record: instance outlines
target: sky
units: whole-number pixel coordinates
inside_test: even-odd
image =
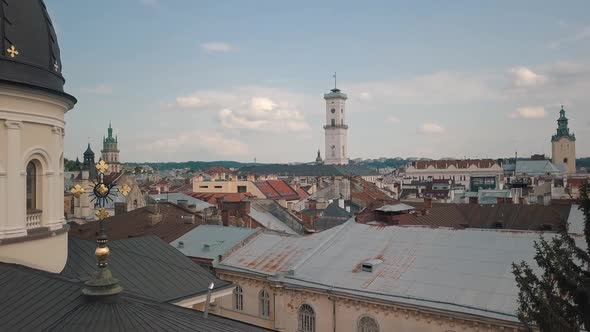
[[[400,1],[156,0],[45,0],[60,42],[65,89],[79,100],[75,108],[66,114],[66,158],[80,157],[88,142],[98,154],[110,120],[118,135],[121,161],[150,161],[227,160],[269,162],[314,161],[318,147],[324,156],[325,94],[334,87],[333,73],[338,72],[338,88],[347,94],[350,158],[407,157],[493,158],[551,152],[550,136],[554,133],[560,105],[564,105],[573,132],[577,135],[577,157],[590,155],[590,62],[590,1]]]

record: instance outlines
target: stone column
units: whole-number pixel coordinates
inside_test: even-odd
[[[4,124],[7,129],[7,139],[6,143],[7,149],[6,172],[4,184],[4,192],[0,193],[0,197],[5,196],[3,200],[6,208],[0,210],[0,213],[5,210],[5,214],[0,221],[0,238],[18,237],[27,235],[26,226],[26,193],[25,189],[26,181],[26,165],[22,165],[21,136],[22,122],[18,121],[6,120]]]
[[[63,171],[61,163],[61,159],[63,146],[63,129],[59,127],[53,127],[52,130],[54,142],[55,156],[52,161],[50,172],[46,172],[46,181],[49,185],[47,192],[49,196],[47,200],[48,204],[47,209],[47,222],[46,226],[53,230],[63,228],[64,219],[63,214],[64,186]]]

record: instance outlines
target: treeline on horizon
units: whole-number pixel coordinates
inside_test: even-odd
[[[220,166],[228,168],[240,168],[248,166],[261,165],[265,165],[262,163],[245,163],[234,161],[187,161],[185,162],[157,162],[135,163],[123,163],[129,167],[136,167],[142,165],[146,165],[151,167],[156,170],[187,169],[191,171],[197,171],[216,166]],[[390,167],[395,168],[410,164],[414,159],[389,158],[383,161],[375,160],[369,160],[353,164],[373,168],[385,168]],[[590,157],[577,158],[577,167],[583,167],[590,168]],[[76,171],[75,161],[71,160],[65,159],[64,163],[65,167],[65,171]]]

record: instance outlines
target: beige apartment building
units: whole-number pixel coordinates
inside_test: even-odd
[[[249,181],[193,181],[193,192],[200,193],[250,193],[257,198],[267,198],[258,188],[253,182]]]
[[[533,232],[512,233],[493,230],[457,230],[391,226],[376,226],[359,224],[351,220],[341,226],[309,236],[289,236],[262,232],[247,241],[243,241],[227,252],[215,267],[218,277],[236,284],[234,294],[216,299],[213,308],[215,314],[279,331],[294,332],[397,332],[438,332],[525,331],[516,315],[518,289],[510,270],[511,261],[532,260],[535,253],[533,243],[539,235]]]

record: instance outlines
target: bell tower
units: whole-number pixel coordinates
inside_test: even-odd
[[[336,85],[336,74],[334,74],[335,85],[330,93],[324,94],[324,98],[326,102],[326,125],[324,126],[325,132],[325,165],[344,165],[348,164],[348,147],[347,134],[348,126],[346,123],[346,112],[345,103],[347,99],[347,95],[341,92]]]
[[[565,111],[562,105],[560,112],[560,115],[557,121],[557,130],[556,134],[552,136],[552,163],[562,169],[567,173],[572,174],[576,172],[575,135],[569,131],[568,123],[568,119],[565,114]]]
[[[109,171],[112,172],[117,173],[121,171],[121,165],[119,161],[118,136],[113,136],[113,129],[110,121],[109,126],[107,130],[107,136],[103,138],[103,148],[101,151],[102,159],[109,164]]]

